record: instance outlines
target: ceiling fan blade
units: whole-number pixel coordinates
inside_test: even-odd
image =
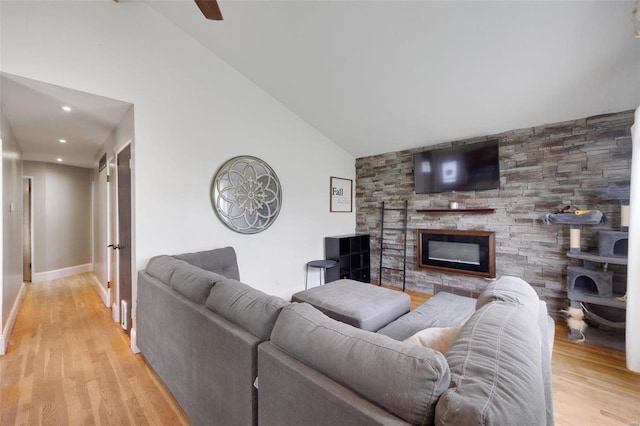
[[[223,20],[222,15],[216,0],[195,0],[195,2],[205,17],[206,19],[213,20]]]

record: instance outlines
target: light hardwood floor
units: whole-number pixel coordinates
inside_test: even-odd
[[[118,324],[112,321],[110,312],[101,302],[93,283],[93,275],[89,273],[47,282],[28,284],[6,356],[0,358],[0,425],[172,425],[189,424],[188,420],[164,386],[140,355],[134,355],[129,347],[129,340]]]
[[[92,274],[83,274],[49,282],[29,284],[11,339],[7,354],[0,358],[0,425],[108,425],[112,424],[151,425],[172,425],[189,424],[187,419],[169,393],[141,356],[130,352],[128,338],[110,318],[110,311],[104,308],[93,285]],[[556,425],[638,425],[640,421],[640,375],[626,370],[622,352],[567,341],[565,325],[557,324],[553,358],[553,381]],[[428,295],[410,292],[413,308],[428,299]]]

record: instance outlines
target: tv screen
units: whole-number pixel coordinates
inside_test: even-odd
[[[421,152],[414,155],[415,194],[437,193],[451,191],[465,191],[482,190],[499,188],[500,182],[499,155],[499,146],[498,139],[484,142],[449,148]]]

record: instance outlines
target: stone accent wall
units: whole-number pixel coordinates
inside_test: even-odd
[[[488,284],[485,279],[450,273],[443,273],[417,268],[416,229],[476,229],[496,232],[496,276],[515,275],[527,280],[548,304],[552,314],[559,319],[558,310],[568,307],[566,270],[568,265],[581,265],[580,261],[567,258],[565,254],[569,249],[569,225],[545,225],[542,220],[545,214],[567,205],[582,209],[599,209],[607,215],[608,224],[582,227],[581,251],[597,251],[598,230],[620,230],[620,204],[618,200],[599,199],[598,192],[612,184],[629,189],[631,152],[632,148],[630,128],[633,124],[633,110],[516,130],[428,147],[356,159],[356,208],[357,232],[371,234],[371,281],[397,286],[402,286],[402,273],[384,270],[380,281],[379,271],[381,208],[383,200],[388,208],[400,208],[408,201],[407,267],[406,289],[432,294],[443,289],[460,293],[477,294]],[[498,138],[500,145],[500,188],[494,190],[432,194],[414,194],[413,153],[421,151],[473,143]],[[385,248],[384,266],[401,268],[403,232],[390,230],[385,232]],[[457,213],[439,214],[417,213],[418,209],[447,208],[452,200],[467,208],[493,207],[496,213],[483,215]],[[609,265],[609,270],[614,271],[614,286],[623,291],[626,284],[626,266]],[[397,227],[401,222],[401,212],[391,212],[385,218],[385,226]]]

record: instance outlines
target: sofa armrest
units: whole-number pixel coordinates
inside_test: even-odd
[[[280,350],[270,342],[264,342],[258,346],[259,395],[258,414],[258,425],[263,426],[299,425],[312,426],[339,425],[361,426],[384,425],[393,426],[408,425],[408,423],[363,398],[314,369],[302,363]]]
[[[529,305],[505,299],[498,298],[479,308],[465,324],[445,355],[451,370],[451,386],[440,398],[436,407],[436,425],[496,425],[507,424],[546,425],[548,412],[542,355],[541,332],[538,319],[539,305],[534,313]]]
[[[439,352],[424,347],[409,345],[375,333],[358,329],[330,318],[309,304],[293,303],[282,310],[271,335],[271,342],[283,351],[406,421],[413,424],[432,424],[436,404],[439,397],[447,388],[450,382],[449,368],[443,355]]]
[[[541,334],[541,364],[547,416],[547,426],[554,425],[553,401],[552,390],[552,366],[551,362],[555,335],[555,323],[552,318],[548,315],[547,304],[543,301],[539,302],[538,324]]]
[[[140,270],[138,277],[137,332],[138,344],[144,357],[164,383],[194,424],[221,425],[239,424],[246,425],[257,425],[257,392],[253,386],[257,373],[257,347],[261,340],[239,326],[182,296],[166,284]]]
[[[226,247],[216,249],[190,253],[185,253],[173,256],[177,259],[182,260],[202,269],[220,274],[231,279],[240,280],[239,270],[237,263],[237,257],[233,247]]]

